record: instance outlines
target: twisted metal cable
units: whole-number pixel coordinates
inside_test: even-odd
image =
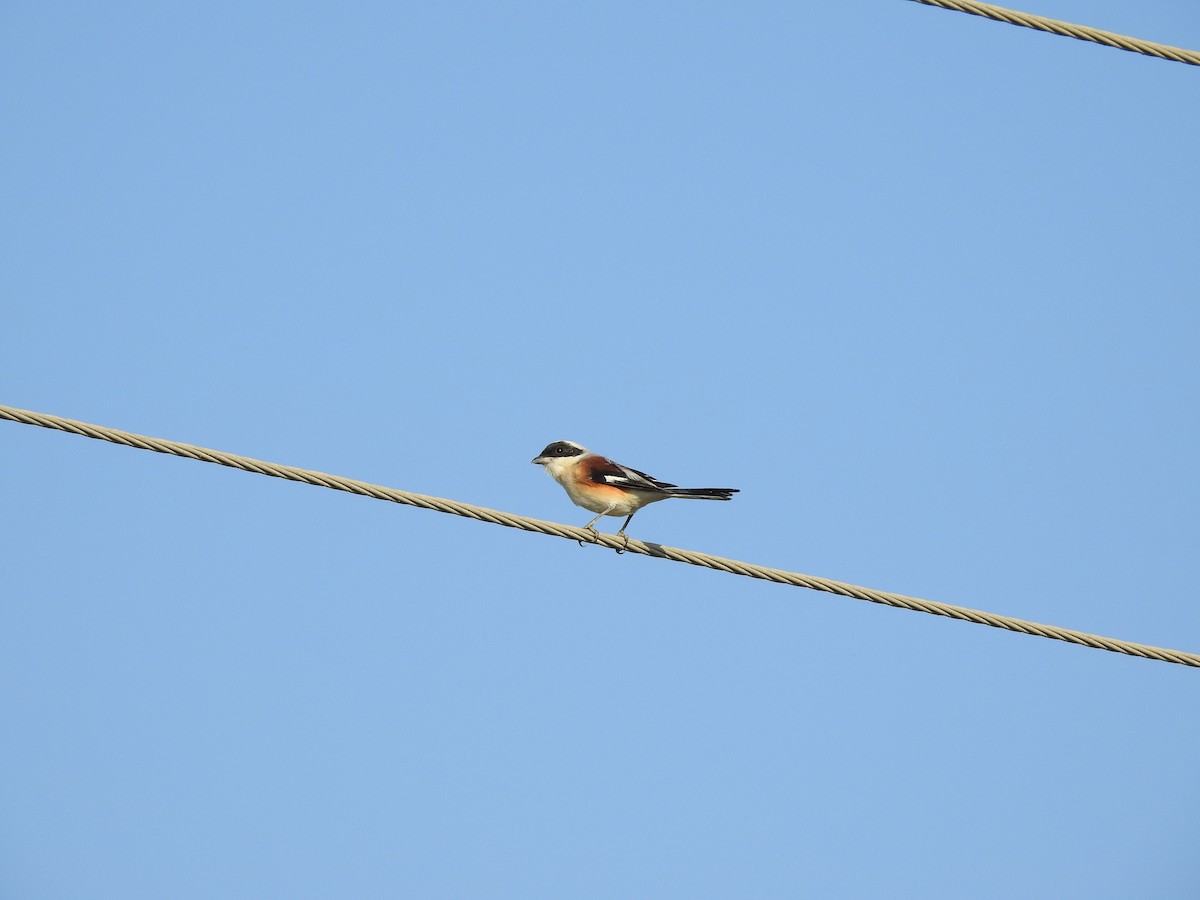
[[[1200,668],[1200,655],[1124,641],[947,604],[857,586],[836,581],[632,539],[626,543],[610,534],[596,534],[574,526],[535,519],[442,498],[399,490],[319,472],[279,464],[7,406],[0,406],[0,419],[62,431],[132,447],[187,458],[402,504],[566,539],[588,541],[612,548],[783,584],[817,590],[889,606],[932,614],[1148,659]]]
[[[1054,34],[1097,43],[1123,50],[1139,53],[1181,63],[1200,66],[1200,52],[1147,41],[1097,29],[1012,10],[975,0],[913,0],[918,3],[966,13]]]

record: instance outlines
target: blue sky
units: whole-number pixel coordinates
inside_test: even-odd
[[[0,402],[572,524],[589,518],[528,460],[550,440],[573,439],[673,483],[741,487],[734,503],[659,503],[633,520],[635,537],[1160,646],[1200,652],[1195,566],[1198,532],[1197,69],[898,1],[836,4],[22,4],[0,13],[3,349]],[[25,898],[391,897],[1196,897],[1197,672],[542,537],[1,422],[3,602],[0,606],[0,894]],[[1057,2],[1025,10],[1185,47],[1200,48],[1200,11],[1193,2]]]

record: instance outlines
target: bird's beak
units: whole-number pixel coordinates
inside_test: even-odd
[[[539,456],[530,461],[534,464],[544,465],[545,463],[549,461],[547,457]]]

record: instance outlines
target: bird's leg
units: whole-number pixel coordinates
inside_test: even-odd
[[[625,538],[624,546],[620,549],[616,551],[619,555],[625,552],[629,542],[629,536],[624,532],[636,512],[631,514],[627,518],[619,530],[616,534]]]
[[[596,522],[605,515],[609,513],[613,509],[613,505],[610,505],[607,509],[596,516],[583,527],[584,530],[589,531],[598,538],[598,531],[593,527]],[[583,546],[583,541],[579,540],[578,542],[581,547]]]

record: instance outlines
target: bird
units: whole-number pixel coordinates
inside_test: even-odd
[[[598,514],[583,527],[596,535],[594,525],[602,516],[627,517],[616,535],[628,538],[625,531],[635,513],[648,504],[670,498],[718,500],[729,501],[738,488],[683,488],[658,480],[643,472],[627,467],[571,441],[556,441],[547,445],[531,462],[542,466],[549,475],[562,486],[571,500],[577,505]]]

